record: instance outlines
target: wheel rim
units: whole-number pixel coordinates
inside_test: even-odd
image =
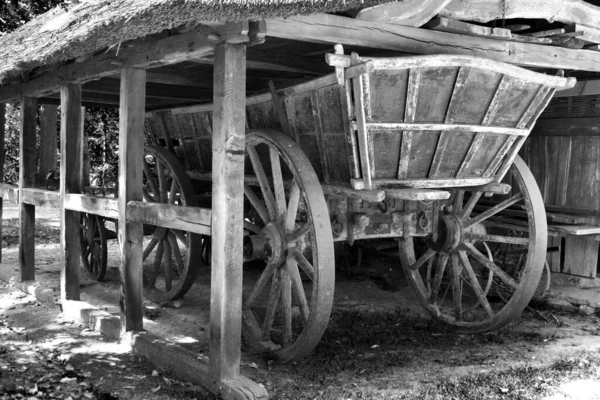
[[[102,281],[105,275],[107,266],[107,252],[106,231],[103,218],[93,214],[81,213],[80,229],[81,261],[89,277],[98,281]]]
[[[400,240],[400,257],[408,280],[427,310],[437,319],[448,326],[463,332],[482,332],[500,328],[518,317],[534,295],[544,266],[547,237],[547,230],[543,200],[533,176],[523,161],[517,157],[506,178],[511,180],[512,192],[493,202],[484,199],[482,192],[465,192],[457,189],[446,204],[439,203],[440,208],[446,210],[438,223],[437,236],[422,239],[409,237]]]
[[[281,133],[272,131],[252,131],[246,135],[247,146],[246,173],[252,175],[260,183],[256,186],[245,185],[245,235],[244,260],[258,259],[264,260],[258,272],[247,265],[244,273],[245,291],[243,310],[243,332],[250,345],[258,351],[269,353],[280,362],[285,362],[305,356],[315,347],[327,326],[332,306],[334,287],[334,264],[333,243],[327,207],[319,181],[308,159],[291,139]],[[284,180],[288,186],[286,190]]]
[[[201,235],[173,229],[170,229],[144,224],[144,245],[143,256],[144,278],[144,293],[147,298],[155,302],[162,302],[174,300],[182,297],[192,285],[201,263]],[[175,157],[165,149],[154,146],[146,146],[143,167],[143,175],[144,179],[143,196],[145,201],[196,207],[196,203],[192,186],[190,181],[181,165]]]

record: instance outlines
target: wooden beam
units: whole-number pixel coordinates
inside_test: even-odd
[[[36,188],[26,188],[21,190],[22,200],[24,203],[33,205],[37,207],[43,207],[56,208],[60,207],[60,194],[59,192]]]
[[[57,127],[57,109],[56,105],[44,105],[40,107],[40,134],[39,157],[39,164],[37,182],[43,186],[46,184],[46,175],[51,171],[55,171],[57,164],[57,148],[58,144],[57,139],[58,134]]]
[[[534,67],[557,68],[594,71],[600,71],[600,52],[546,46],[529,43],[513,42],[421,29],[378,22],[365,21],[328,14],[316,14],[308,16],[297,16],[284,19],[279,18],[266,20],[268,36],[311,42],[335,44],[339,43],[350,46],[359,46],[419,54],[461,54],[479,56],[499,61]]]
[[[204,100],[210,97],[213,92],[209,89],[204,90],[188,86],[175,86],[172,84],[146,83],[146,98],[169,99],[195,101]],[[82,89],[84,93],[84,99],[86,94],[90,93],[109,94],[118,94],[120,90],[120,81],[116,79],[103,79],[86,83]]]
[[[600,94],[600,80],[587,80],[583,81],[578,81],[573,88],[557,91],[554,96],[555,98],[562,97],[582,96],[589,95],[596,95]]]
[[[127,206],[127,217],[128,221],[140,222],[162,227],[196,233],[204,235],[211,235],[211,209],[195,207],[179,206],[171,204],[160,204],[137,201],[130,201]]]
[[[215,47],[213,135],[213,152],[212,217],[211,305],[210,314],[210,369],[218,381],[235,380],[239,375],[242,312],[242,263],[243,225],[241,220],[244,208],[244,178],[245,125],[246,49],[243,45],[222,44]]]
[[[142,306],[143,284],[142,248],[143,234],[143,223],[126,221],[127,205],[128,201],[143,201],[142,185],[143,177],[142,172],[144,148],[143,142],[144,136],[146,71],[142,69],[124,68],[121,74],[121,99],[119,125],[119,191],[118,202],[119,216],[118,233],[121,258],[120,271],[121,286],[120,291],[120,297],[121,329],[122,333],[129,331],[141,331],[143,327],[143,311]]]
[[[83,189],[90,186],[90,175],[91,161],[89,151],[89,138],[86,130],[85,129],[85,125],[86,107],[81,107],[81,118],[80,133],[82,136],[82,173],[80,187],[80,189],[83,193]]]
[[[439,13],[451,0],[410,0],[406,1],[388,3],[366,8],[359,11],[356,17],[357,19],[386,22],[406,26],[418,27],[424,24]]]
[[[16,203],[20,202],[19,201],[19,190],[20,192],[18,185],[14,185],[10,184],[0,183],[0,196],[1,198],[5,198],[10,201]]]
[[[106,218],[114,219],[118,219],[119,215],[117,199],[91,196],[80,194],[70,194],[66,193],[64,201],[64,208],[75,211],[96,214]]]
[[[587,118],[571,118],[549,119],[538,119],[538,120],[532,130],[531,136],[600,136],[600,118],[596,117],[591,117]]]
[[[79,85],[68,84],[61,87],[61,144],[60,179],[61,215],[61,300],[80,300],[79,278],[80,262],[80,242],[79,238],[80,220],[80,213],[65,209],[64,200],[66,193],[79,193],[81,189],[82,161],[81,112],[81,89]]]
[[[453,0],[439,14],[443,16],[464,21],[488,22],[504,18],[509,19],[521,18],[528,19],[545,19],[551,22],[576,23],[594,27],[600,25],[600,8],[582,0],[571,0],[567,1],[561,0],[471,0],[467,2],[460,0]]]
[[[5,148],[6,118],[6,107],[4,103],[0,103],[0,184],[4,183],[4,170],[5,156],[4,152]],[[0,197],[0,264],[2,261],[2,244],[3,232],[2,228],[3,216],[3,194]]]
[[[37,103],[35,98],[25,97],[21,101],[21,114],[19,154],[20,159],[19,164],[19,188],[21,189],[34,186],[35,180],[36,136],[36,125]],[[35,279],[35,206],[24,203],[21,196],[19,196],[20,214],[19,251],[19,258],[20,266],[19,281],[21,282]]]

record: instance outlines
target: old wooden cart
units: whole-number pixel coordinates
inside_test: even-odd
[[[543,202],[532,174],[517,154],[531,129],[556,90],[572,87],[575,79],[550,76],[481,58],[447,55],[363,59],[356,54],[346,56],[340,47],[326,58],[337,72],[290,88],[246,99],[247,127],[243,221],[245,261],[263,260],[246,266],[243,326],[246,339],[256,350],[272,352],[282,362],[305,355],[314,348],[326,328],[334,299],[334,241],[398,238],[402,268],[426,308],[442,323],[464,332],[484,332],[502,327],[520,314],[536,290],[545,259],[547,234]],[[212,108],[210,104],[147,113],[144,199],[148,202],[198,206],[198,199],[210,199],[210,182]],[[158,302],[182,297],[192,285],[198,269],[208,264],[208,237],[158,226],[145,241],[146,296]],[[83,239],[84,255],[92,258],[93,233]],[[97,241],[106,239],[98,228]],[[103,226],[101,220],[86,227]],[[508,224],[502,217],[506,215],[513,217]],[[522,223],[514,224],[516,214]]]

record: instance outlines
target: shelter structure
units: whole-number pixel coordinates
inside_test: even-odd
[[[126,0],[118,1],[85,1],[54,9],[0,40],[0,103],[20,102],[21,117],[19,186],[2,184],[1,196],[20,203],[20,281],[35,281],[35,209],[49,205],[61,207],[61,296],[64,307],[75,307],[80,297],[80,212],[117,220],[121,262],[120,324],[122,335],[143,331],[143,224],[148,224],[211,236],[212,256],[211,261],[210,360],[203,369],[196,371],[204,385],[226,398],[266,398],[265,389],[239,375],[242,322],[242,288],[244,191],[244,159],[247,97],[268,90],[270,81],[283,92],[288,87],[337,71],[325,63],[324,56],[337,44],[366,56],[409,54],[476,56],[538,70],[600,71],[600,51],[575,47],[565,29],[550,40],[537,35],[517,35],[507,29],[458,22],[452,18],[477,20],[474,16],[463,17],[459,1],[414,1],[377,6],[381,1],[309,1],[266,2],[259,0],[220,2],[206,1]],[[154,129],[148,125],[157,117],[166,125],[165,109],[213,102],[212,121],[207,120],[205,130],[212,135],[211,171],[211,208],[144,202],[144,133]],[[119,182],[117,198],[101,198],[85,194],[83,179],[82,105],[119,107]],[[36,165],[36,114],[39,104],[60,105],[60,191],[54,192],[35,187]],[[525,1],[475,1],[490,15],[488,20],[508,18],[550,18],[545,7],[516,11]],[[177,139],[183,159],[195,140],[182,133]],[[553,5],[576,4],[595,16],[600,11],[589,3],[554,0]],[[342,57],[333,63],[339,72],[347,61]],[[4,126],[4,107],[0,109],[0,135]],[[315,114],[316,125],[323,127],[319,114]],[[344,193],[355,193],[359,189],[347,188]],[[326,141],[313,145],[327,148]],[[572,16],[584,15],[571,10]]]

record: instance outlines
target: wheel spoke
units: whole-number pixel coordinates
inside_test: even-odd
[[[264,202],[260,199],[258,197],[250,186],[246,184],[244,187],[244,193],[264,223],[265,225],[272,220],[269,215],[269,212],[266,207]]]
[[[291,232],[294,228],[299,204],[300,196],[300,189],[298,184],[295,178],[292,182],[289,198],[285,223],[285,233]]]
[[[143,252],[143,260],[145,260],[156,246],[159,240],[154,237],[152,237],[152,238]]]
[[[155,202],[154,198],[150,195],[147,190],[143,188],[142,190],[143,198],[146,202]]]
[[[493,312],[491,307],[481,286],[477,278],[466,253],[463,249],[459,251],[459,256],[464,269],[466,272],[468,277],[471,282],[471,286],[473,289],[480,303],[489,317],[493,317]]]
[[[184,276],[185,270],[185,266],[177,241],[175,234],[168,230],[168,238],[176,263],[178,273],[180,278]]]
[[[247,308],[251,307],[262,291],[264,287],[268,281],[274,273],[276,269],[277,265],[273,263],[274,264],[267,264],[265,268],[256,282],[251,292],[245,301],[244,307]]]
[[[248,221],[244,221],[243,224],[244,229],[248,231],[256,234],[260,234],[261,232],[261,228],[258,226]]]
[[[283,324],[283,347],[289,347],[292,342],[292,291],[291,280],[287,268],[281,268],[281,286],[282,284],[281,294],[282,298],[281,305]]]
[[[463,202],[465,191],[463,190],[457,190],[454,197],[453,202],[453,208],[452,212],[454,213],[458,213],[462,210]]]
[[[288,258],[286,265],[288,272],[292,282],[294,294],[296,299],[298,303],[304,326],[307,326],[310,313],[309,308],[301,278],[298,268],[297,262],[293,259]]]
[[[476,191],[478,192],[471,193],[471,196],[461,211],[458,215],[461,219],[465,219],[469,217],[469,216],[476,204],[479,200],[483,193],[484,192]]]
[[[160,197],[159,198],[161,203],[167,203],[167,198],[168,194],[167,189],[167,184],[165,174],[165,170],[164,166],[161,162],[157,160],[157,171],[159,186]]]
[[[273,180],[273,188],[275,196],[275,200],[276,210],[278,220],[282,221],[286,216],[286,206],[285,191],[282,172],[281,167],[280,158],[279,154],[275,148],[271,147],[269,149]]]
[[[170,232],[172,232],[181,243],[187,248],[188,244],[188,239],[187,235],[189,235],[184,231],[183,231],[176,229],[171,229]]]
[[[495,235],[481,234],[470,232],[466,232],[464,236],[466,239],[473,240],[479,240],[485,242],[491,242],[511,244],[522,245],[529,245],[530,238],[507,236]]]
[[[164,246],[163,241],[159,241],[153,265],[152,272],[150,279],[150,287],[155,287],[156,282],[162,261],[163,256],[164,252]]]
[[[304,271],[311,281],[315,282],[315,270],[313,266],[299,250],[295,249],[289,251],[292,258],[296,261],[302,270]]]
[[[269,340],[272,325],[279,301],[281,290],[281,277],[280,270],[276,270],[273,276],[269,298],[262,327],[261,326],[262,334],[262,338],[264,341]]]
[[[464,228],[467,228],[475,224],[485,220],[503,210],[523,199],[523,194],[518,193],[499,203],[478,215],[464,222]]]
[[[436,304],[438,299],[438,294],[449,257],[449,253],[439,253],[436,268],[432,289],[429,298],[430,303]]]
[[[458,255],[456,253],[452,253],[451,263],[452,271],[452,287],[454,307],[455,317],[458,321],[463,321],[462,296],[462,289],[460,277],[461,277],[462,270]]]
[[[177,181],[174,179],[172,179],[171,186],[169,191],[168,204],[175,204],[176,199],[177,187]]]
[[[464,243],[463,245],[466,250],[470,253],[482,264],[492,271],[496,275],[505,283],[515,290],[519,287],[517,281],[510,276],[503,270],[493,262],[475,248],[472,244],[468,243]]]
[[[165,287],[166,291],[170,291],[172,288],[172,267],[171,262],[172,250],[168,240],[163,239],[165,251],[164,252],[164,261],[165,261],[163,269],[164,271]]]
[[[303,238],[310,230],[310,228],[309,223],[306,223],[306,224],[292,233],[288,235],[287,235],[286,239],[288,243],[288,244],[293,243]]]
[[[425,253],[421,256],[419,258],[416,262],[409,267],[410,269],[414,271],[418,269],[426,262],[437,253],[433,250],[429,248],[428,248]]]
[[[154,180],[154,174],[153,174],[151,169],[144,157],[143,162],[143,169],[146,176],[146,179],[149,185],[155,199],[160,199],[160,193],[158,189]]]
[[[254,172],[259,183],[268,212],[271,220],[277,220],[277,211],[274,197],[265,171],[255,147],[249,145],[246,150],[252,164]]]

